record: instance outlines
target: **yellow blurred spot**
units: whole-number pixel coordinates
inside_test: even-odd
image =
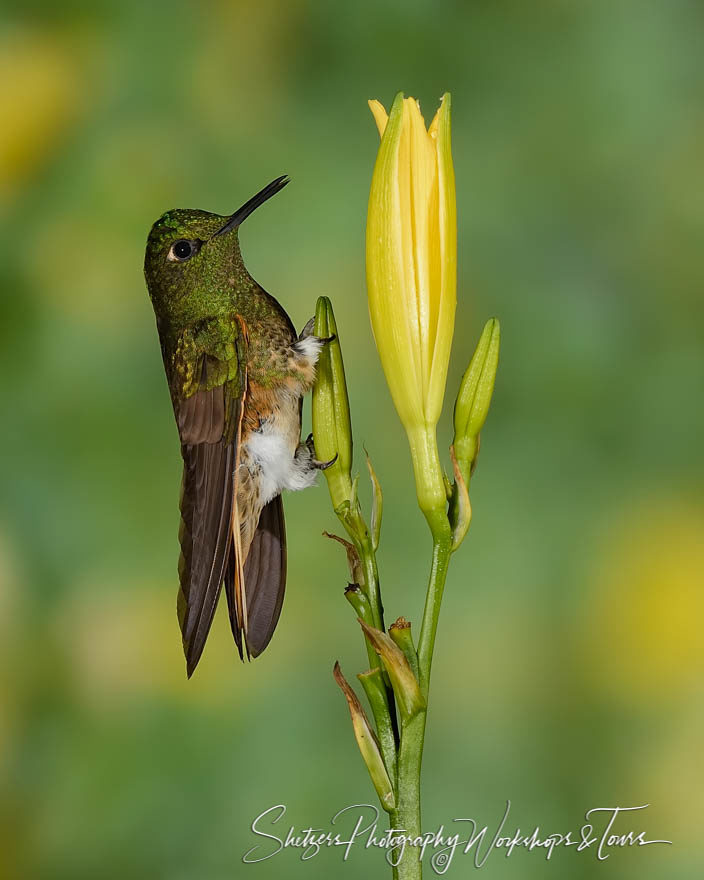
[[[53,150],[59,137],[73,117],[78,90],[77,66],[68,48],[48,37],[14,31],[6,31],[0,42],[0,79],[3,91],[0,114],[0,199],[6,199],[16,186],[28,178]]]
[[[670,724],[656,732],[649,728],[649,735],[640,741],[638,750],[634,753],[631,772],[633,777],[628,784],[630,790],[647,792],[647,798],[657,807],[658,825],[671,834],[676,829],[677,839],[694,843],[700,838],[701,817],[704,813],[704,796],[698,778],[699,774],[691,772],[701,763],[701,744],[704,733],[704,713],[701,699],[689,702],[671,717]]]
[[[704,640],[701,633],[704,616],[704,510],[669,506],[666,499],[657,499],[628,515],[623,525],[598,553],[597,582],[594,586],[584,620],[587,655],[585,659],[602,689],[625,703],[640,702],[654,705],[684,698],[700,687],[704,670]]]
[[[139,290],[143,282],[141,271],[143,248],[141,242],[137,245],[118,230],[112,231],[109,226],[97,226],[94,217],[86,216],[80,211],[67,209],[61,213],[50,214],[38,220],[33,236],[19,244],[27,276],[49,309],[59,313],[61,320],[69,319],[114,334],[117,328],[145,316],[144,307],[148,302],[147,297],[125,296],[125,273],[118,271],[121,265],[114,257],[119,252],[134,270],[130,277],[132,288]],[[81,242],[81,248],[75,248],[75,242]]]
[[[203,657],[191,681],[187,680],[176,611],[175,589],[162,589],[153,584],[134,585],[127,591],[123,585],[106,583],[104,576],[98,576],[91,588],[78,588],[57,617],[56,625],[58,638],[67,653],[73,681],[85,705],[98,712],[117,711],[126,704],[149,697],[182,700],[191,705],[229,705],[234,697],[232,680],[246,687],[246,677],[233,674],[233,669],[239,672],[241,664],[230,634],[225,613],[217,614]]]

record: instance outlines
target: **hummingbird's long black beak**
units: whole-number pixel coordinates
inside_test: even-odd
[[[235,213],[231,215],[226,224],[214,233],[212,237],[215,237],[225,233],[238,226],[255,210],[289,183],[290,179],[287,175],[282,175],[271,182],[239,208]]]

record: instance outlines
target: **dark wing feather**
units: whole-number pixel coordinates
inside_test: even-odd
[[[224,361],[196,336],[184,337],[183,349],[191,359],[196,357],[196,364],[191,373],[199,377],[195,391],[180,393],[177,386],[173,395],[174,409],[180,437],[184,467],[181,498],[181,509],[178,613],[187,665],[187,675],[191,676],[200,658],[210,629],[232,547],[232,524],[234,496],[234,474],[237,458],[237,431],[246,393],[246,330],[240,317],[235,315],[231,321],[234,360]],[[175,372],[182,365],[175,361]]]
[[[189,444],[182,446],[184,469],[181,502],[181,526],[179,534],[182,553],[179,565],[180,587],[178,602],[178,612],[187,664],[187,675],[191,676],[200,658],[212,621],[230,549],[233,494],[232,489],[232,475],[234,456],[234,443],[221,440],[216,443]]]
[[[224,434],[226,409],[225,404],[225,386],[220,386],[209,391],[200,390],[190,397],[179,401],[176,415],[180,438],[182,445],[192,445],[204,443],[214,444],[221,440]]]
[[[246,646],[248,654],[255,658],[262,653],[269,643],[278,621],[283,603],[286,580],[286,560],[287,556],[284,514],[282,498],[279,494],[264,507],[244,565],[244,576],[247,604],[247,625]],[[234,596],[235,562],[233,554],[225,578],[226,591],[230,613],[231,628],[241,656],[242,652],[241,622],[237,618]]]

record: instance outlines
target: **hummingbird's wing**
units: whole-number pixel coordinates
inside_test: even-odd
[[[239,609],[237,593],[241,583],[233,546],[225,576],[225,589],[228,601],[232,633],[242,658],[242,631],[245,630],[245,640],[248,656],[257,657],[267,646],[278,622],[283,602],[286,582],[287,556],[283,500],[279,494],[265,505],[260,514],[257,528],[248,551],[243,571],[243,578],[245,586],[245,610],[246,622]]]
[[[181,499],[181,509],[178,612],[189,678],[199,661],[212,621],[232,547],[232,526],[239,434],[247,387],[246,325],[238,314],[226,319],[211,319],[185,331],[179,339],[171,365],[171,388],[184,465]]]

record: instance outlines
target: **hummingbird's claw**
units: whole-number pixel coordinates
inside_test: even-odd
[[[315,321],[315,317],[311,317],[305,325],[298,337],[298,342],[315,335],[313,332]],[[317,337],[321,344],[326,344],[332,341],[336,338],[335,334],[327,337]]]
[[[315,458],[315,453],[313,435],[311,432],[307,438],[305,444],[310,454],[310,465],[317,470],[325,470],[332,466],[337,461],[338,455],[337,452],[334,457],[328,461],[322,462]]]

